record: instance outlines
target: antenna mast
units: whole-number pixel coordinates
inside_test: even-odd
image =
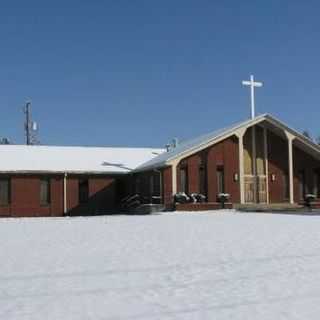
[[[31,111],[31,102],[28,101],[25,106],[23,110],[25,114],[25,128],[26,144],[28,145],[32,145],[39,144],[39,140],[37,138],[37,131],[38,133],[37,123],[33,121],[32,122]]]

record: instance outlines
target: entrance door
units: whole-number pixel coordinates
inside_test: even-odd
[[[246,175],[245,178],[245,202],[248,203],[266,203],[267,201],[266,184],[266,176],[264,175],[255,176],[251,175]]]
[[[244,180],[245,194],[245,203],[254,203],[255,201],[254,183],[254,176],[250,175],[246,175]]]
[[[257,176],[257,202],[260,203],[266,203],[267,201],[266,183],[266,176],[259,175],[261,176]]]

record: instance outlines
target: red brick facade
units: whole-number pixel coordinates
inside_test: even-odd
[[[165,207],[169,209],[172,208],[173,201],[172,192],[172,169],[171,167],[167,167],[162,170],[162,191],[163,203],[165,206]]]
[[[157,195],[161,195],[161,200],[167,209],[173,208],[173,170],[171,166],[156,170],[152,170],[119,176],[103,175],[67,175],[67,215],[78,215],[101,214],[117,211],[122,197],[136,193],[140,194],[144,203],[158,203],[153,202]],[[188,194],[201,192],[200,180],[204,181],[201,168],[205,167],[205,189],[208,205],[202,208],[208,208],[217,202],[218,186],[217,169],[223,167],[224,177],[224,192],[229,193],[231,197],[229,201],[233,203],[240,203],[239,154],[238,137],[232,136],[205,149],[195,153],[181,160],[175,169],[177,178],[177,192],[181,191],[180,174],[182,167],[187,174],[187,190]],[[26,174],[13,174],[9,176],[11,188],[10,204],[0,206],[0,216],[64,216],[64,176],[56,174],[48,175],[50,179],[50,203],[44,206],[40,205],[40,179],[47,175]],[[268,171],[269,199],[270,203],[289,202],[286,186],[288,175],[288,141],[268,130]],[[301,191],[302,185],[301,180],[302,172],[305,177],[305,193],[313,193],[314,189],[315,174],[318,174],[318,197],[320,193],[320,161],[293,145],[294,192],[294,200],[297,204],[302,201]],[[88,179],[88,200],[84,203],[79,203],[79,179]]]
[[[239,153],[238,138],[233,136],[208,148],[183,159],[179,163],[177,167],[177,192],[181,191],[180,182],[180,167],[187,168],[188,176],[188,193],[199,193],[199,165],[201,157],[205,157],[207,161],[207,201],[213,203],[217,201],[217,166],[224,166],[224,174],[225,192],[231,195],[230,201],[233,203],[240,203],[240,185],[239,180],[235,179],[235,174],[239,174]],[[286,179],[288,179],[288,141],[268,130],[268,163],[269,203],[278,203],[289,202],[286,192]],[[294,145],[293,150],[294,178],[294,201],[297,203],[303,202],[300,189],[302,183],[299,178],[299,172],[305,172],[306,193],[313,193],[314,187],[314,178],[315,172],[320,172],[320,162]],[[165,185],[165,203],[167,207],[170,200],[173,201],[169,193],[173,191],[170,182],[172,179],[172,172],[164,177]]]
[[[285,177],[288,173],[288,141],[270,132],[268,132],[268,147],[269,189],[269,195],[270,203],[276,203],[287,202],[290,200],[285,195]],[[300,194],[300,183],[302,183],[299,178],[299,172],[305,172],[306,193],[313,193],[314,185],[314,173],[320,169],[320,161],[315,159],[305,152],[294,146],[293,151],[294,185],[294,200],[296,204],[304,201]],[[272,180],[272,175],[274,175],[275,180]]]
[[[270,203],[276,203],[287,202],[290,200],[285,198],[284,189],[285,191],[284,182],[284,174],[288,172],[288,142],[272,133],[268,131],[268,169],[269,173],[268,177],[269,187],[269,199]],[[275,177],[275,181],[272,180],[272,175],[276,176]]]
[[[301,182],[299,178],[299,172],[304,171],[306,179],[305,181],[306,185],[305,193],[313,193],[314,189],[314,176],[316,172],[319,173],[320,167],[320,162],[313,158],[309,155],[297,148],[293,148],[294,166],[294,199],[296,203],[302,202],[303,198],[302,200],[300,193],[300,184]],[[319,197],[319,193],[317,196]]]
[[[40,175],[10,175],[11,193],[11,197],[9,205],[5,205],[0,206],[0,216],[26,217],[31,216],[64,216],[64,179],[62,175],[50,175],[50,204],[43,206],[40,203]],[[67,181],[67,201],[68,215],[80,215],[105,213],[116,208],[117,204],[116,189],[117,186],[115,177],[103,176],[89,176],[68,176]],[[89,191],[89,198],[87,203],[79,204],[78,183],[80,178],[84,178],[88,179]]]
[[[180,166],[182,164],[188,168],[188,193],[200,193],[199,173],[199,167],[200,159],[206,159],[207,192],[207,198],[208,202],[216,202],[218,193],[217,186],[217,167],[223,166],[225,177],[225,192],[231,195],[230,201],[234,203],[240,202],[240,190],[239,181],[235,181],[234,176],[235,174],[239,174],[239,158],[238,139],[234,136],[229,138],[210,147],[184,159],[180,161],[180,163],[177,167],[177,191],[180,192]]]

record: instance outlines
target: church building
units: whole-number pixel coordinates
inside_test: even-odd
[[[268,204],[287,203],[293,205],[303,203],[306,194],[314,194],[316,198],[320,198],[320,147],[311,140],[270,115],[264,114],[243,122],[180,144],[175,148],[156,157],[138,167],[134,172],[143,176],[147,170],[161,170],[162,176],[162,200],[168,209],[173,205],[172,196],[178,192],[193,193],[200,193],[206,195],[206,203],[193,206],[193,209],[202,208],[212,209],[221,206],[217,202],[219,193],[228,193],[230,197],[229,201],[233,204]],[[179,206],[184,209],[191,206]]]
[[[117,213],[127,208],[124,204],[132,198],[137,206],[157,204],[168,210],[204,210],[220,208],[219,194],[229,194],[227,206],[231,207],[241,204],[285,204],[292,205],[304,203],[306,194],[313,194],[320,199],[320,147],[311,140],[270,115],[264,114],[231,126],[173,146],[169,149],[69,147],[5,145],[0,145],[0,216],[6,217],[29,216],[46,216],[87,215]],[[204,195],[202,202],[176,203],[174,198],[177,193]]]

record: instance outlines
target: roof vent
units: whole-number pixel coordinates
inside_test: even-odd
[[[178,146],[179,142],[178,138],[174,138],[172,141],[172,148],[176,148]]]
[[[168,152],[174,149],[179,145],[179,141],[178,138],[173,138],[171,142],[171,143],[166,144],[165,147],[167,152]]]

